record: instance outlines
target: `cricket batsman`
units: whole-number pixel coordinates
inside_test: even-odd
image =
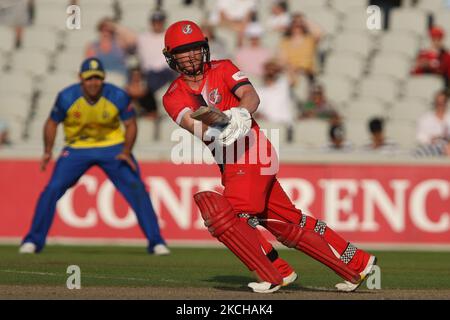
[[[284,245],[300,250],[329,267],[345,280],[335,286],[340,291],[354,291],[371,271],[376,261],[375,257],[349,243],[327,226],[325,222],[306,215],[296,208],[281,187],[275,172],[266,169],[277,161],[276,153],[252,116],[259,106],[259,98],[248,78],[229,60],[211,61],[208,42],[198,25],[191,21],[178,21],[166,30],[164,54],[170,67],[181,74],[168,89],[163,98],[163,104],[168,114],[178,125],[199,137],[211,148],[216,159],[221,158],[220,167],[224,189],[223,194],[208,191],[197,193],[194,197],[210,233],[227,247],[252,271],[256,273],[259,282],[249,282],[249,287],[256,293],[271,293],[295,281],[298,276],[287,262],[280,258],[277,252],[256,227],[260,225],[267,229]],[[269,164],[260,157],[261,151],[267,152],[271,160]],[[233,150],[238,150],[230,157]]]
[[[148,241],[147,252],[157,255],[165,255],[170,253],[160,233],[158,222],[148,194],[140,176],[139,166],[131,152],[136,138],[137,126],[134,111],[127,93],[114,85],[104,82],[105,72],[101,61],[96,58],[89,58],[82,63],[79,74],[80,82],[63,89],[59,94],[44,127],[44,153],[41,163],[41,170],[44,171],[51,158],[58,125],[63,122],[66,144],[56,164],[51,179],[38,199],[30,231],[25,237],[19,250],[20,253],[37,253],[43,249],[47,235],[53,220],[57,202],[69,188],[73,186],[87,170],[93,166],[99,166],[125,198],[136,214],[140,226]]]

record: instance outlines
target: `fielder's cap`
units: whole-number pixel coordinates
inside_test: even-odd
[[[264,30],[260,23],[250,23],[245,30],[245,35],[249,38],[261,38],[264,32]]]
[[[436,38],[441,39],[444,37],[444,30],[441,28],[436,26],[432,28],[431,28],[429,32],[430,37],[434,39]]]
[[[80,71],[80,75],[82,79],[87,79],[91,77],[96,76],[101,77],[103,80],[105,77],[105,71],[103,65],[99,59],[97,58],[86,58],[88,59],[84,60],[81,66]]]
[[[165,21],[166,19],[166,14],[162,11],[160,10],[156,10],[158,11],[154,11],[150,16],[150,21]]]

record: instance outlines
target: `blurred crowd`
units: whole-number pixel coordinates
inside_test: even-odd
[[[291,10],[288,1],[271,0],[267,17],[262,21],[257,12],[258,0],[217,0],[215,6],[201,22],[202,27],[211,47],[212,59],[230,59],[248,75],[261,97],[261,105],[256,116],[260,120],[280,124],[289,131],[293,125],[306,119],[319,119],[329,124],[328,143],[322,150],[328,152],[379,152],[392,155],[400,150],[396,142],[386,138],[385,128],[388,123],[383,117],[374,117],[367,121],[367,143],[356,147],[346,140],[346,126],[351,126],[339,112],[339,107],[328,100],[326,87],[317,78],[326,57],[320,47],[326,33],[317,21],[310,19],[307,14]],[[177,75],[169,68],[161,51],[164,46],[164,33],[168,25],[168,13],[163,10],[164,0],[149,0],[147,28],[146,32],[138,32],[121,23],[125,2],[112,0],[115,15],[101,19],[98,23],[96,40],[85,45],[85,57],[96,56],[101,60],[108,72],[123,75],[127,80],[124,87],[133,99],[138,115],[151,119],[159,119],[164,113],[158,95]],[[450,114],[448,107],[450,68],[450,53],[444,45],[445,31],[431,20],[429,28],[430,45],[419,51],[411,70],[411,76],[419,77],[423,74],[436,74],[443,78],[442,91],[428,93],[434,97],[433,109],[418,119],[416,138],[419,145],[413,152],[417,157],[450,155]],[[15,48],[21,48],[26,27],[33,24],[34,12],[40,1],[28,0],[0,0],[0,25],[7,25],[13,28]],[[390,9],[401,5],[401,1],[369,1],[370,4],[377,4],[384,10],[386,22],[383,27],[389,28],[388,18]],[[8,124],[0,119],[0,144],[8,144]],[[233,50],[226,46],[221,34],[216,31],[227,30],[227,36],[231,34],[235,43]],[[197,6],[204,7],[207,0],[177,0],[187,7]],[[274,47],[266,46],[262,38],[269,33],[278,37]],[[305,99],[299,99],[292,91],[301,86],[307,94]],[[78,4],[78,0],[72,0],[67,4]]]

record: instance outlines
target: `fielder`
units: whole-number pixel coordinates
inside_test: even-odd
[[[157,255],[165,255],[170,253],[160,233],[157,219],[145,186],[140,177],[139,166],[131,152],[136,138],[137,130],[134,110],[130,104],[130,98],[125,91],[111,84],[104,82],[105,74],[102,64],[97,58],[89,58],[82,63],[79,75],[81,82],[66,88],[59,93],[54,106],[44,128],[44,145],[45,149],[41,164],[41,171],[45,169],[52,156],[52,152],[58,124],[63,122],[66,144],[55,166],[51,179],[39,198],[30,230],[22,242],[19,252],[24,253],[36,253],[41,251],[45,244],[45,240],[53,220],[57,201],[62,197],[66,190],[73,186],[88,169],[96,165],[102,169],[125,198],[136,214],[140,226],[148,241],[147,252]],[[121,121],[125,129],[121,128]]]
[[[276,172],[262,173],[269,166],[258,157],[256,162],[236,160],[255,159],[253,153],[258,152],[257,148],[266,142],[266,150],[273,162],[278,161],[269,141],[260,130],[252,115],[258,108],[259,98],[248,78],[229,60],[210,61],[209,45],[200,28],[193,21],[178,21],[166,30],[164,54],[170,67],[181,74],[171,85],[163,98],[164,107],[170,116],[178,125],[203,139],[209,147],[213,142],[216,161],[219,148],[225,149],[221,157],[226,160],[220,166],[224,191],[223,195],[213,192],[200,192],[193,197],[198,205],[210,233],[231,250],[250,270],[255,272],[260,282],[249,282],[249,286],[254,292],[271,293],[297,280],[297,275],[290,265],[278,256],[277,252],[255,227],[259,224],[270,231],[284,245],[300,250],[326,265],[342,277],[345,281],[336,285],[339,291],[354,291],[372,270],[376,258],[343,239],[323,222],[304,214],[295,207],[283,190],[276,177]],[[233,155],[231,160],[224,156],[229,149],[245,151]],[[245,149],[239,149],[243,141],[254,141],[245,145]]]

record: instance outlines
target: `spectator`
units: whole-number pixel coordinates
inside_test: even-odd
[[[443,30],[439,27],[434,27],[430,29],[429,34],[431,42],[431,47],[426,49],[421,50],[418,55],[412,72],[414,74],[434,74],[441,75],[444,79],[447,88],[449,87],[450,65],[450,53],[446,49],[443,44],[443,40],[445,35]]]
[[[314,84],[311,88],[308,101],[304,103],[301,109],[301,118],[318,118],[327,119],[335,123],[339,121],[339,116],[333,107],[329,103],[324,92],[323,86],[319,84]]]
[[[279,0],[275,0],[272,4],[271,9],[271,13],[267,20],[267,25],[270,31],[274,31],[284,33],[287,31],[291,21],[291,18],[288,9],[288,5],[287,1]]]
[[[258,23],[252,23],[247,26],[245,31],[245,35],[248,40],[248,44],[242,47],[237,50],[235,60],[238,67],[249,76],[262,77],[264,70],[264,65],[272,56],[272,52],[266,48],[261,45],[261,38],[264,32],[262,26]]]
[[[0,147],[3,146],[8,145],[10,144],[9,135],[9,131],[8,127],[7,122],[1,119],[0,120]]]
[[[139,60],[146,77],[150,92],[154,93],[175,78],[175,73],[168,67],[163,55],[162,56],[160,48],[164,48],[164,37],[166,18],[165,12],[157,10],[151,14],[149,21],[150,23],[150,30],[138,36],[138,42],[137,51]]]
[[[315,71],[315,65],[317,46],[320,40],[322,33],[319,27],[307,19],[301,14],[297,14],[292,16],[292,21],[285,35],[285,38],[281,41],[279,50],[282,63],[287,66],[289,74],[293,82],[295,83],[299,74],[303,73],[309,78],[310,82],[314,82]]]
[[[24,28],[30,24],[31,14],[34,10],[34,0],[0,0],[0,26],[4,26],[13,27],[15,36],[14,41],[14,48],[21,48],[22,43]]]
[[[368,127],[370,134],[370,142],[362,147],[362,151],[376,152],[383,153],[394,153],[398,151],[398,145],[392,141],[386,138],[384,128],[384,120],[380,118],[372,118],[368,123]]]
[[[352,145],[347,141],[346,142],[345,130],[344,126],[341,124],[332,124],[330,125],[329,134],[329,144],[325,147],[323,151],[328,152],[338,152],[342,153],[349,152],[353,151]]]
[[[258,0],[217,0],[215,9],[210,18],[210,23],[214,25],[221,26],[230,29],[236,33],[238,46],[241,46],[243,42],[244,32],[248,23],[254,20],[257,8]]]
[[[212,24],[224,26],[230,28],[235,31],[240,32],[244,31],[247,24],[251,21],[253,16],[256,11],[257,7],[257,0],[217,0],[216,7],[214,11],[210,20]]]
[[[127,51],[129,50],[132,45],[133,41],[128,38],[119,36],[118,29],[118,25],[110,18],[104,18],[99,23],[97,29],[99,33],[99,39],[96,41],[88,45],[85,56],[88,57],[97,57],[103,64],[106,71],[117,73],[125,77],[127,75],[126,58]]]
[[[281,67],[273,59],[264,64],[263,86],[257,89],[260,99],[260,104],[256,115],[260,118],[269,121],[286,125],[291,126],[294,119],[292,108],[292,102],[290,94],[290,86],[287,78],[283,73]]]
[[[428,112],[421,117],[418,122],[417,131],[417,140],[420,144],[425,145],[429,145],[433,144],[437,142],[441,139],[446,139],[450,138],[450,113],[447,109],[448,97],[444,91],[440,91],[435,95],[434,104],[434,110]]]
[[[413,152],[413,156],[418,158],[429,157],[450,157],[450,140],[440,139],[433,144],[429,145],[422,145],[416,148]]]
[[[211,60],[220,60],[227,59],[231,56],[230,55],[226,46],[224,42],[221,38],[216,36],[215,27],[209,24],[206,24],[202,25],[202,30],[204,34],[208,39],[211,55]]]
[[[140,68],[137,67],[130,70],[129,75],[129,80],[127,85],[125,89],[130,96],[137,112],[138,116],[146,116],[152,119],[157,117],[158,113],[157,110],[157,106],[155,98],[148,88],[145,78]]]

